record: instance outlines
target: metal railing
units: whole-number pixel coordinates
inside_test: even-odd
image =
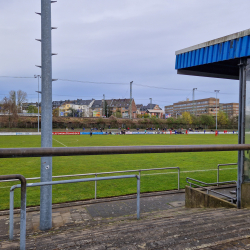
[[[237,165],[237,163],[229,163],[227,164],[218,164],[217,167],[217,183],[219,183],[219,173],[220,169],[219,171],[220,166],[226,166],[233,165]],[[216,185],[219,186],[219,184]]]
[[[19,179],[21,182],[21,186],[19,183],[19,185],[21,188],[21,205],[20,224],[20,248],[21,250],[25,250],[26,246],[26,180],[24,176],[20,175],[2,175],[4,176],[0,176],[0,180],[15,179]],[[13,206],[14,205],[10,206],[10,212],[12,208],[13,210]]]
[[[165,153],[188,152],[200,152],[221,151],[225,151],[250,150],[250,144],[223,144],[219,145],[172,145],[168,146],[164,145],[156,146],[114,146],[92,147],[71,147],[63,148],[59,147],[27,148],[0,148],[0,158],[32,157],[59,156],[82,155],[98,155],[121,154],[131,154],[154,153]]]
[[[132,154],[155,153],[160,153],[195,152],[200,152],[223,151],[239,151],[250,150],[250,144],[231,144],[229,145],[224,144],[220,145],[174,145],[168,146],[164,145],[160,146],[125,146],[85,147],[79,147],[61,148],[57,147],[39,148],[0,148],[0,158],[33,157],[65,156],[80,155],[98,155],[121,154]],[[105,178],[111,178],[109,177],[102,177]],[[12,179],[16,179],[13,176]],[[97,178],[93,178],[94,181]],[[202,183],[206,185],[208,183]],[[51,185],[50,183],[45,185]]]
[[[26,196],[26,187],[46,186],[49,185],[65,184],[81,182],[99,181],[103,180],[122,179],[133,178],[137,178],[137,219],[140,219],[140,176],[136,175],[122,175],[120,176],[101,177],[95,178],[76,179],[70,180],[55,181],[49,182],[29,183],[24,186],[24,184],[20,185],[20,184],[12,186],[10,190],[10,207],[9,234],[9,239],[13,241],[14,229],[14,190],[21,187],[22,189],[22,194],[25,186],[25,198]],[[24,248],[21,248],[21,242],[20,245],[20,249],[25,249],[25,237],[26,237],[24,232],[26,232],[26,199],[25,202],[25,212],[23,212],[23,204],[22,202],[21,211],[20,237],[22,240],[22,245],[24,240]],[[11,179],[15,178],[13,175]],[[22,215],[25,213],[25,216]]]
[[[218,184],[228,184],[233,183],[237,184],[237,182],[233,180],[234,181],[230,181],[211,183],[207,183],[188,177],[187,176],[186,181],[189,185],[190,183],[190,187],[192,187],[192,185],[205,189],[207,192],[208,195],[209,193],[209,191],[225,197],[229,199],[233,203],[235,203],[236,199],[237,198],[232,197],[217,191],[213,190],[212,189],[207,187],[208,186],[214,186]],[[190,182],[189,180],[205,185],[206,186],[202,186],[195,183]]]
[[[180,168],[178,167],[166,167],[164,168],[158,168],[146,169],[130,170],[118,171],[108,172],[90,173],[83,174],[67,175],[56,176],[52,176],[52,178],[65,178],[72,177],[89,176],[93,175],[96,177],[99,175],[112,174],[121,173],[125,173],[138,172],[140,178],[141,176],[141,172],[148,171],[153,171],[175,169],[179,170],[178,171],[178,176],[177,183],[178,181],[177,187],[179,191],[180,187]],[[29,180],[40,180],[40,177],[34,177],[30,178],[26,178],[27,182]],[[97,181],[95,181],[95,199],[97,199]],[[0,179],[0,182],[10,182],[17,181],[16,179],[13,179],[9,180],[5,180],[1,181]]]

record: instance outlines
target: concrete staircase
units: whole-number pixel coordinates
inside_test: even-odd
[[[181,249],[231,249],[250,249],[250,211],[246,209],[194,209],[176,208],[161,211],[142,214],[142,219],[138,221],[134,215],[130,216],[124,216],[113,218],[97,218],[93,219],[87,223],[77,223],[66,225],[47,232],[41,232],[31,233],[27,238],[27,249],[93,249],[97,250],[108,249],[112,250],[119,249],[127,250],[142,249],[171,249],[176,250]],[[11,242],[4,240],[0,242],[0,249],[18,249],[18,241]]]

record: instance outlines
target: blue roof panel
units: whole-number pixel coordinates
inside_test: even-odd
[[[183,69],[191,67],[196,66],[213,63],[221,61],[229,60],[244,57],[250,56],[250,35],[246,35],[248,36],[241,37],[227,41],[215,44],[201,48],[186,52],[176,55],[176,63],[175,69]]]

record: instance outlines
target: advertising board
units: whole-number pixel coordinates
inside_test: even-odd
[[[52,132],[53,135],[80,135],[80,132]]]

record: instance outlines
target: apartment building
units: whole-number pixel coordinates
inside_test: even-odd
[[[239,104],[237,103],[223,103],[225,104],[220,104],[220,110],[222,110],[227,114],[228,118],[234,117],[239,115]]]
[[[175,103],[172,105],[165,106],[165,114],[173,117],[177,117],[181,115],[185,112],[188,112],[195,115],[199,116],[204,114],[209,115],[216,115],[216,108],[218,112],[219,110],[219,99],[213,98],[204,98],[206,99],[202,99],[191,101],[188,98],[186,101],[182,101]],[[217,103],[217,109],[216,106],[216,101]]]
[[[209,115],[215,116],[216,114],[216,109],[218,113],[220,109],[221,110],[227,114],[229,118],[232,117],[237,116],[239,112],[239,104],[237,103],[219,103],[219,99],[213,98],[206,98],[204,99],[200,99],[192,101],[188,100],[175,103],[172,105],[165,106],[165,114],[169,117],[173,117],[177,118],[178,116],[182,115],[183,112],[188,112],[195,115],[199,116],[204,114]]]

